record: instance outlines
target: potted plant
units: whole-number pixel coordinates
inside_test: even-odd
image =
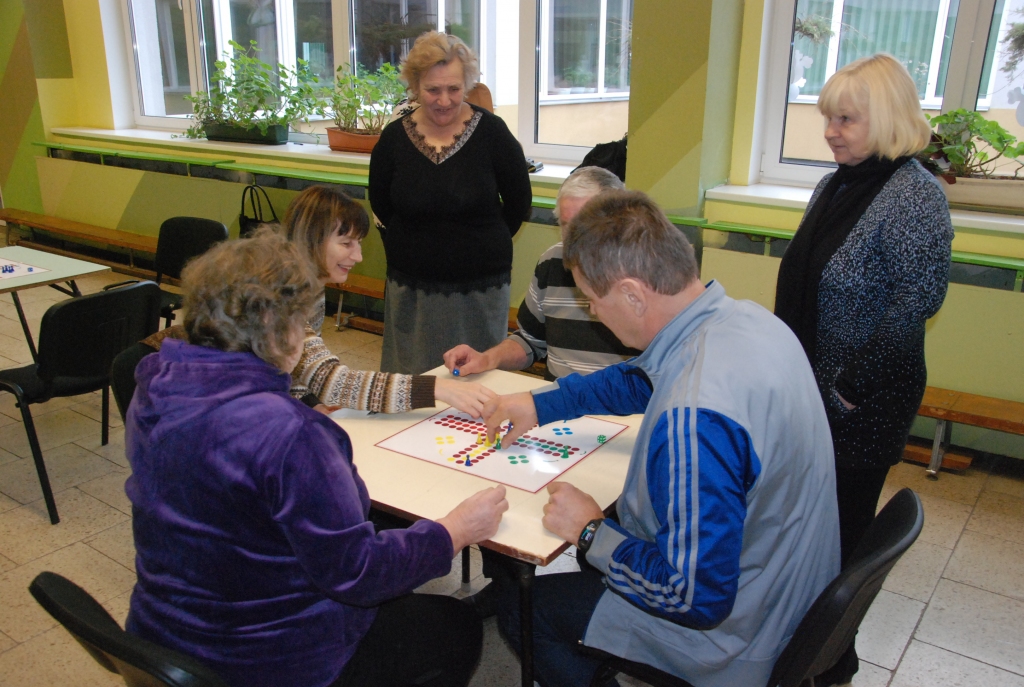
[[[287,142],[289,125],[296,121],[308,121],[308,116],[316,110],[317,77],[312,74],[304,60],[300,60],[294,70],[284,65],[271,66],[258,58],[259,49],[254,39],[248,49],[231,40],[232,51],[224,55],[225,59],[215,62],[216,71],[211,78],[210,91],[186,97],[193,105],[193,124],[184,134],[190,138],[205,137],[209,140],[278,144]]]
[[[322,92],[318,113],[334,121],[335,126],[327,129],[329,146],[332,150],[369,153],[375,145],[394,108],[404,95],[405,88],[399,79],[398,70],[389,63],[384,63],[375,73],[355,73],[346,65],[339,67],[334,88]]]
[[[919,160],[939,177],[951,204],[1000,209],[1004,208],[1024,210],[1024,179],[1019,178],[1024,165],[1024,142],[1018,142],[1016,138],[996,122],[985,119],[981,114],[963,108],[933,117],[928,119],[936,130],[929,145],[918,155]]]

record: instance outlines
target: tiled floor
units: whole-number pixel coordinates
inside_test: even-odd
[[[1024,462],[992,458],[980,461],[964,475],[943,474],[938,482],[926,481],[922,467],[903,464],[891,470],[882,501],[906,485],[920,493],[926,509],[926,526],[919,540],[894,570],[861,628],[857,644],[863,666],[853,682],[858,687],[1024,686]],[[36,605],[26,588],[39,570],[57,571],[86,588],[120,620],[124,620],[135,575],[129,504],[122,488],[127,475],[122,424],[113,409],[110,445],[100,447],[99,394],[58,400],[32,408],[62,520],[58,526],[49,525],[17,409],[8,394],[0,394],[0,686],[67,685],[123,685],[103,670]],[[484,658],[472,683],[475,687],[517,685],[519,664],[498,636],[492,620],[487,623]],[[380,361],[380,337],[357,331],[336,332],[328,325],[324,339],[347,365],[374,370]],[[30,357],[9,296],[0,296],[0,368],[29,363]],[[46,286],[21,293],[34,332],[46,308],[64,296]],[[427,584],[423,590],[462,596],[458,565],[450,575]],[[90,294],[117,277],[110,275],[79,280],[83,292]],[[479,557],[474,554],[472,591],[480,588]]]

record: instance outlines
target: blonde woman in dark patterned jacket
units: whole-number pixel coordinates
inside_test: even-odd
[[[450,405],[475,417],[480,417],[483,404],[496,394],[479,384],[421,375],[410,375],[354,370],[346,366],[327,348],[321,336],[325,312],[323,297],[314,313],[307,325],[302,356],[292,375],[292,395],[324,411],[347,408],[389,413],[405,412],[417,408],[433,406],[436,400]],[[300,193],[288,207],[283,222],[287,237],[299,247],[317,269],[322,284],[346,282],[351,269],[362,260],[361,242],[368,232],[369,220],[365,210],[341,191],[327,186],[313,186]]]
[[[902,460],[903,449],[926,386],[924,345],[925,321],[939,310],[946,293],[953,235],[947,201],[936,180],[913,158],[929,142],[930,128],[922,112],[916,87],[905,67],[892,56],[879,54],[850,63],[831,77],[818,96],[818,107],[825,118],[825,135],[839,170],[823,178],[815,190],[799,228],[780,263],[774,312],[795,332],[810,360],[824,403],[834,445],[842,563],[847,565],[871,522],[890,466]],[[849,683],[859,664],[852,646],[838,665],[814,681],[824,686]]]

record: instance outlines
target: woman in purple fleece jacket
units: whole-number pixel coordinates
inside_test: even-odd
[[[157,355],[146,356],[137,369],[138,388],[126,422],[126,448],[133,472],[125,487],[132,502],[138,578],[126,627],[133,633],[202,660],[233,686],[466,685],[479,658],[482,628],[471,610],[449,597],[409,594],[420,584],[449,572],[455,551],[493,536],[507,504],[502,486],[478,492],[438,521],[421,520],[407,529],[376,532],[366,518],[370,499],[353,463],[350,439],[335,422],[289,397],[290,375],[302,350],[303,328],[321,290],[315,274],[294,246],[281,236],[265,235],[223,243],[190,265],[183,275],[188,342],[168,339]]]

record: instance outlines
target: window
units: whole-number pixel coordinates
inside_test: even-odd
[[[520,74],[528,76],[520,81],[519,112],[520,139],[530,155],[557,159],[578,161],[594,144],[621,139],[627,131],[628,119],[632,0],[522,0],[520,27],[536,26],[536,32],[521,31]]]
[[[531,157],[578,162],[594,145],[623,138],[628,125],[633,0],[127,0],[127,22],[134,59],[136,121],[138,125],[184,130],[192,109],[185,97],[208,89],[209,78],[233,41],[247,47],[255,40],[262,61],[294,68],[298,60],[305,60],[324,85],[331,82],[337,68],[348,63],[352,69],[375,70],[384,62],[398,64],[420,34],[433,28],[461,37],[480,58],[481,80],[490,87],[497,114],[505,118]]]
[[[929,115],[962,107],[983,110],[1019,135],[1024,134],[1024,123],[1017,124],[1017,131],[1007,125],[1015,86],[1019,86],[1024,68],[1006,70],[1009,53],[1005,39],[1014,24],[1013,15],[1024,24],[1024,0],[785,0],[776,5],[770,37],[764,141],[761,171],[765,181],[814,183],[835,164],[822,135],[823,123],[815,104],[822,86],[837,69],[859,58],[881,52],[891,53],[906,66],[917,86],[922,106]]]
[[[194,68],[195,60],[193,52],[192,27],[176,0],[135,0],[129,4],[129,25],[132,49],[136,66],[136,79],[134,86],[140,116],[159,117],[188,114],[192,111],[191,104],[183,98],[193,92],[192,84],[198,81]]]
[[[354,60],[362,69],[375,70],[386,61],[396,66],[408,52],[417,37],[425,31],[436,30],[457,36],[463,40],[477,55],[482,57],[480,35],[480,0],[385,0],[352,0],[352,24],[354,28]]]

